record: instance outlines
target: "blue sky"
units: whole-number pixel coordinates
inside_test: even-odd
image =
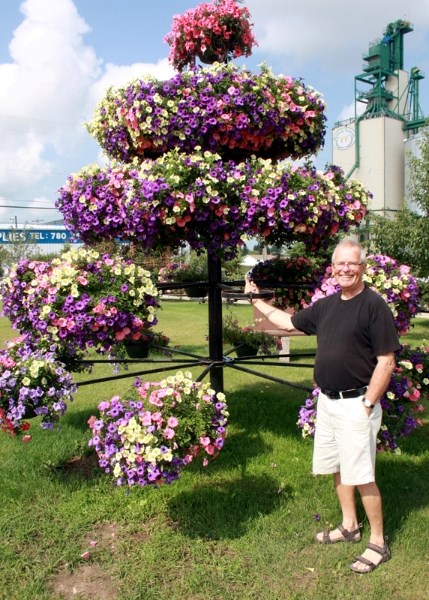
[[[90,119],[95,105],[109,85],[123,85],[133,77],[151,73],[161,79],[170,78],[174,72],[167,59],[169,48],[162,38],[171,30],[173,16],[197,5],[195,0],[15,0],[2,2],[0,25],[0,223],[16,219],[20,222],[49,221],[60,217],[54,207],[58,188],[64,184],[69,174],[92,162],[101,161],[101,151],[86,131],[83,123]],[[381,37],[388,23],[401,19],[409,20],[415,29],[405,36],[405,70],[417,65],[428,75],[420,84],[420,101],[423,112],[429,116],[429,4],[429,0],[362,0],[358,3],[345,0],[302,0],[296,3],[285,0],[244,0],[251,13],[258,45],[251,57],[237,62],[255,71],[261,62],[269,63],[275,73],[299,77],[322,93],[327,104],[327,130],[325,147],[315,160],[320,169],[331,159],[331,130],[335,122],[353,115],[354,99],[354,77],[362,72],[363,56],[370,44]]]

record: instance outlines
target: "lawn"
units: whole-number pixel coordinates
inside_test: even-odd
[[[320,546],[313,541],[316,532],[341,520],[330,478],[313,478],[310,472],[312,441],[303,439],[296,425],[298,411],[306,392],[228,368],[225,372],[225,390],[230,412],[230,425],[225,447],[215,462],[205,469],[199,464],[190,465],[178,481],[169,486],[128,490],[114,485],[98,469],[87,445],[90,434],[86,423],[101,400],[122,392],[133,382],[132,378],[81,385],[57,432],[42,431],[35,420],[31,426],[32,440],[28,445],[4,435],[0,437],[0,597],[9,600],[51,600],[75,598],[98,600],[120,600],[339,599],[427,599],[427,576],[429,561],[425,531],[429,531],[429,421],[402,444],[402,454],[379,454],[377,465],[378,481],[383,494],[386,529],[392,550],[392,560],[370,575],[356,575],[347,568],[353,557],[364,549],[369,530],[364,520],[363,543]],[[194,302],[165,302],[160,315],[160,328],[182,351],[207,355],[207,305]],[[276,362],[276,366],[253,367],[301,386],[311,386],[311,370]],[[429,319],[418,319],[406,340],[416,345],[429,338]],[[292,338],[292,353],[314,350],[314,338]],[[79,382],[110,376],[111,367],[98,364],[91,375],[79,374]],[[234,305],[232,309],[244,323],[251,319],[251,307]],[[0,338],[7,339],[15,335],[4,318],[0,322]],[[192,368],[195,377],[201,372],[201,366]]]

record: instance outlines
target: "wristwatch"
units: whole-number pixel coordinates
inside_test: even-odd
[[[371,403],[368,399],[364,397],[362,401],[363,401],[364,406],[371,409],[372,410],[374,409],[375,405]]]

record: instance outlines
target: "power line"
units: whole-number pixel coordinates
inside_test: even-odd
[[[33,209],[52,210],[59,210],[54,207],[50,207],[34,206],[18,206],[4,205],[0,205],[0,208],[20,209]]]

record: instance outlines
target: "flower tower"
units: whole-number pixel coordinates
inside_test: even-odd
[[[302,241],[313,251],[326,245],[332,235],[359,223],[367,211],[368,194],[357,181],[346,181],[341,171],[335,167],[322,173],[312,168],[284,164],[284,159],[298,159],[315,154],[323,146],[325,131],[324,103],[319,93],[299,79],[273,73],[266,65],[256,74],[234,65],[230,59],[250,54],[254,41],[248,9],[232,0],[213,0],[174,18],[173,29],[165,38],[171,48],[169,59],[179,72],[169,81],[161,81],[149,76],[137,79],[122,87],[110,88],[96,108],[88,129],[111,159],[109,167],[90,166],[71,176],[61,190],[57,205],[63,214],[66,226],[86,243],[117,239],[136,243],[146,250],[161,247],[178,248],[187,244],[194,250],[207,250],[209,265],[209,346],[211,377],[214,389],[223,390],[222,359],[222,332],[221,261],[234,257],[248,236],[263,238],[268,243],[279,244],[296,240]],[[197,64],[198,60],[213,63],[209,68]]]

